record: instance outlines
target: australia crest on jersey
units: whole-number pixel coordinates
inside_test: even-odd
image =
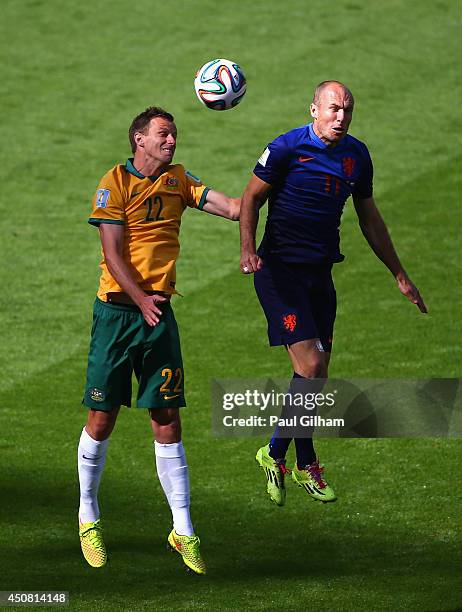
[[[166,188],[171,191],[173,191],[177,189],[179,184],[179,179],[173,176],[167,176],[165,184],[166,184]]]
[[[356,163],[356,159],[352,157],[345,157],[343,158],[342,159],[342,165],[344,174],[348,177],[352,176],[353,173],[355,168]]]

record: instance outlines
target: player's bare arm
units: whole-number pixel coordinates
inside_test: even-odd
[[[141,289],[134,279],[129,267],[123,258],[124,228],[122,225],[101,223],[99,227],[101,241],[106,262],[109,271],[114,279],[140,309],[146,322],[151,326],[155,326],[158,322],[162,312],[155,304],[168,300],[164,296],[158,295],[148,295]]]
[[[232,198],[222,193],[215,190],[209,190],[206,195],[206,199],[203,210],[211,214],[229,219],[235,221],[239,220],[241,202],[241,198]]]
[[[271,185],[253,175],[246,188],[242,199],[240,221],[241,256],[240,265],[241,271],[246,274],[253,273],[261,269],[263,264],[262,259],[256,254],[256,242],[255,240],[259,217],[259,210],[266,200],[271,190]]]
[[[378,258],[386,265],[396,279],[400,291],[413,303],[417,306],[422,313],[427,313],[427,309],[423,300],[417,288],[412,282],[404,269],[396,252],[387,228],[385,223],[376,205],[373,197],[362,199],[354,197],[354,203],[361,230],[367,241]]]

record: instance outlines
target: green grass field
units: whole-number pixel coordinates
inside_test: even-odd
[[[189,210],[184,216],[177,288],[186,296],[175,300],[186,366],[188,407],[183,413],[184,439],[191,471],[193,516],[210,572],[203,580],[184,572],[180,560],[164,550],[171,518],[155,473],[148,419],[144,411],[123,410],[112,438],[100,496],[111,563],[102,571],[90,570],[81,557],[76,530],[77,505],[76,446],[86,411],[81,406],[92,306],[98,278],[99,244],[97,232],[86,223],[95,186],[107,169],[129,156],[127,129],[133,117],[150,104],[160,104],[173,112],[180,132],[176,158],[208,185],[239,196],[263,147],[275,136],[306,121],[310,95],[317,82],[332,77],[346,82],[357,98],[351,133],[368,142],[375,164],[375,195],[403,261],[431,311],[425,318],[399,294],[390,275],[369,250],[357,226],[351,203],[345,209],[342,237],[346,261],[335,269],[339,306],[331,375],[340,378],[408,378],[461,377],[460,304],[462,300],[460,259],[462,126],[461,112],[462,5],[457,0],[340,0],[333,2],[181,0],[175,3],[141,0],[132,5],[120,1],[1,0],[1,76],[1,269],[0,492],[0,590],[69,590],[72,610],[449,610],[462,609],[460,489],[460,439],[323,440],[317,445],[340,500],[328,508],[311,502],[302,491],[290,486],[286,508],[273,507],[266,497],[263,477],[252,458],[262,439],[214,439],[210,431],[210,383],[213,378],[289,377],[285,351],[267,348],[264,320],[250,280],[239,273],[238,225]],[[238,108],[222,114],[206,110],[196,100],[192,86],[195,70],[214,56],[236,59],[248,78],[248,96]]]

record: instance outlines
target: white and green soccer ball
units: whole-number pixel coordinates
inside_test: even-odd
[[[238,64],[232,61],[225,59],[215,59],[204,64],[197,73],[194,84],[196,93],[199,100],[208,108],[214,110],[227,110],[232,108],[239,104],[243,98],[246,92],[246,79],[242,70]]]

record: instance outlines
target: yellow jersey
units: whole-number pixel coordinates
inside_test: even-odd
[[[176,277],[175,264],[180,252],[179,233],[182,215],[187,206],[202,210],[209,190],[201,181],[186,171],[181,164],[170,165],[161,175],[147,177],[138,172],[133,165],[133,159],[128,159],[125,165],[117,165],[106,173],[100,182],[93,200],[93,209],[88,223],[98,226],[102,223],[120,224],[124,226],[123,258],[130,266],[135,280],[144,291],[160,291],[170,294],[176,293],[175,287]],[[102,260],[100,264],[102,271],[97,295],[102,301],[107,301],[107,292],[124,292],[110,274],[102,250]]]

